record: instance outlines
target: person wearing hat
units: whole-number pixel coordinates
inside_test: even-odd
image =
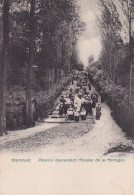
[[[78,96],[81,100],[82,94],[81,92],[78,92]]]
[[[79,116],[81,109],[82,101],[81,103],[81,98],[82,94],[79,92],[76,96],[75,94],[74,105],[75,113],[74,114],[77,120],[78,122],[79,120]]]
[[[88,95],[88,93],[86,87],[83,88],[83,93],[84,95]]]

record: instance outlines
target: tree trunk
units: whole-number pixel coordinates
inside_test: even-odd
[[[50,92],[51,86],[51,68],[48,68],[48,89]]]
[[[52,89],[54,85],[54,68],[52,66],[51,70],[51,74],[52,82]]]
[[[132,15],[131,17],[132,13],[132,4],[131,0],[128,0],[128,10],[129,14],[128,12],[129,19],[128,17],[129,27],[129,58],[130,72],[129,87],[129,111],[131,108],[132,94],[132,76],[133,72],[132,61],[132,40],[131,31],[132,19]]]
[[[114,58],[113,63],[113,76],[114,88],[115,86],[115,78],[116,74],[115,65],[116,67],[115,62],[116,64],[115,56],[113,56],[113,60]],[[114,89],[113,87],[112,96],[112,107],[114,110]]]
[[[57,75],[58,73],[57,74],[57,70],[58,72],[57,67],[55,67],[54,74],[54,81],[56,84],[57,80]]]
[[[32,90],[33,74],[33,67],[34,51],[34,12],[35,0],[31,0],[30,18],[30,41],[29,58],[28,72],[27,77],[27,86],[26,103],[26,123],[29,127],[30,126],[32,125],[34,121],[33,121],[32,104],[31,105],[32,95]]]
[[[109,76],[111,80],[112,78],[112,60],[111,47],[110,49],[109,62]]]
[[[8,61],[8,57],[9,39],[9,0],[4,0],[3,7],[3,39],[2,56],[0,70],[0,102],[0,135],[4,134],[2,133],[5,132],[6,134],[6,110],[5,99],[6,85],[7,73]]]

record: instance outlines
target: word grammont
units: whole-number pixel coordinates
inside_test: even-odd
[[[31,162],[31,159],[20,159],[12,158],[12,160],[11,158],[12,162]]]

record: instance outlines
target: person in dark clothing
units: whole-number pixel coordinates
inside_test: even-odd
[[[98,101],[98,93],[97,92],[95,93],[96,99],[96,104]]]
[[[88,112],[91,116],[92,112],[92,100],[90,98],[88,105],[88,111],[87,114]]]
[[[74,76],[72,79],[72,86],[74,83]]]
[[[83,90],[83,95],[88,95],[88,93],[86,87],[84,87]]]
[[[91,85],[89,81],[88,82],[88,89],[91,90]]]
[[[74,100],[74,94],[72,88],[71,88],[69,92],[69,96],[71,102],[72,101]]]
[[[96,106],[96,100],[92,100],[92,108],[95,108]]]
[[[89,113],[91,116],[92,112],[92,103],[91,96],[89,95],[85,97],[85,101],[83,105],[83,106],[86,111],[86,117]]]
[[[91,99],[95,102],[96,102],[96,96],[93,92],[91,95]]]
[[[60,102],[61,103],[65,104],[66,101],[63,95],[62,97],[61,95]]]
[[[60,115],[66,114],[67,112],[66,103],[65,105],[66,101],[64,98],[64,96],[61,96],[60,101],[59,114]]]
[[[94,124],[95,122],[95,117],[96,119],[95,115],[96,117],[95,111],[96,113],[96,108],[95,110],[96,106],[96,100],[95,96],[93,96],[92,101],[92,120]]]
[[[101,107],[99,102],[98,105],[96,108],[96,119],[99,120],[100,120],[101,114]]]

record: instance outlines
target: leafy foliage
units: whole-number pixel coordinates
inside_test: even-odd
[[[65,78],[72,70],[74,68],[82,69],[84,67],[78,63],[77,56],[77,50],[76,48],[78,37],[84,29],[84,23],[81,22],[78,13],[79,9],[76,5],[73,0],[35,0],[34,28],[34,63],[33,70],[34,68],[33,81],[33,97],[37,98],[38,104],[38,110],[39,112],[38,117],[44,117],[48,111],[47,107],[51,107],[48,101],[58,96],[60,92],[66,84]],[[22,127],[25,123],[25,117],[26,113],[25,106],[25,102],[28,67],[29,67],[30,29],[30,14],[31,0],[25,0],[24,1],[18,0],[10,0],[9,21],[9,58],[9,63],[7,77],[7,87],[8,89],[6,97],[6,109],[7,127],[12,129],[16,129]],[[3,38],[0,32],[0,58],[1,56],[1,47]],[[2,3],[0,3],[0,18],[1,19],[3,14],[2,11]],[[41,98],[39,100],[38,95],[43,98],[43,104]],[[2,24],[1,20],[0,20],[0,26],[2,30]],[[43,109],[43,111],[39,111]]]

